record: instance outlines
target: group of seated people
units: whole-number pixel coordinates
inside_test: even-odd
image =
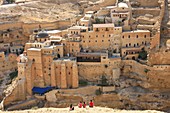
[[[86,108],[86,103],[84,101],[83,104],[81,100],[80,103],[78,105],[79,108]],[[94,102],[91,100],[90,99],[89,106],[89,107],[93,108],[94,106]],[[71,103],[70,107],[70,111],[74,110],[74,107]]]

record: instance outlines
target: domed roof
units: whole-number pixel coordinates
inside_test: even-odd
[[[20,56],[20,61],[21,63],[25,63],[28,62],[28,58],[22,54]]]
[[[128,5],[126,3],[120,2],[119,4],[118,2],[118,7],[123,8],[128,8]]]
[[[170,39],[169,40],[168,39],[166,43],[167,47],[170,47]]]
[[[35,37],[40,38],[46,38],[50,35],[48,33],[44,32],[39,32],[41,33],[37,33],[39,34]]]

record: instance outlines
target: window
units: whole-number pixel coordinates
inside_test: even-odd
[[[137,43],[137,46],[139,46],[139,43]]]
[[[104,35],[103,36],[104,38]]]
[[[98,37],[98,35],[95,36]]]
[[[111,35],[108,36],[111,37]]]
[[[146,38],[146,35],[144,35],[144,38]]]
[[[121,37],[124,39],[124,36]]]
[[[101,41],[104,42],[104,40]]]
[[[107,41],[110,42],[110,40]]]
[[[127,37],[130,38],[130,35]]]
[[[126,44],[126,47],[128,47],[128,44]]]
[[[97,42],[97,41],[98,40],[94,41]]]
[[[138,35],[135,37],[138,38]]]

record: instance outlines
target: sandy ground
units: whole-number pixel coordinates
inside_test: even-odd
[[[18,111],[4,112],[0,111],[0,113],[165,113],[163,112],[151,110],[153,111],[150,110],[144,111],[131,111],[123,110],[119,110],[108,108],[97,107],[93,108],[84,108],[86,109],[82,108],[78,108],[76,106],[74,111],[69,111],[69,108],[43,108],[35,110],[30,110]]]

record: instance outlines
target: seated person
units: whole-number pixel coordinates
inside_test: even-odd
[[[83,106],[83,108],[86,108],[86,103],[84,101]]]
[[[82,102],[80,100],[80,103],[78,105],[79,108],[82,108]]]
[[[73,111],[74,109],[73,105],[71,103],[70,107],[70,111]]]
[[[92,100],[90,100],[89,105],[89,107],[94,107],[94,104]]]

